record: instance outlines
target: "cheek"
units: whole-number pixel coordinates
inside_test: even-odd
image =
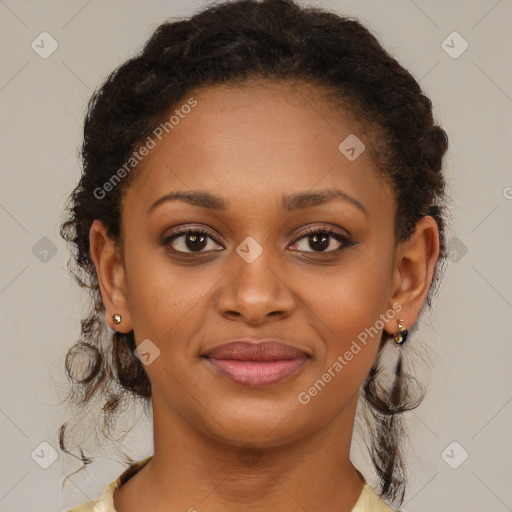
[[[383,325],[377,322],[385,310],[388,297],[385,293],[385,287],[377,281],[378,274],[372,274],[365,269],[355,272],[353,268],[348,277],[338,279],[337,286],[331,286],[329,296],[322,306],[319,302],[316,330],[321,333],[325,351],[320,356],[319,364],[309,384],[309,388],[301,390],[306,394],[301,397],[311,400],[317,412],[317,419],[320,423],[326,418],[355,400],[374,362],[378,349]]]
[[[324,342],[326,347],[325,361],[323,361],[323,371],[332,368],[331,372],[336,374],[336,382],[342,386],[347,386],[355,390],[362,384],[372,365],[378,349],[384,324],[381,318],[388,308],[391,279],[387,268],[387,262],[391,260],[382,255],[377,262],[371,258],[359,258],[338,274],[335,279],[329,281],[329,289],[322,304],[318,303],[316,311],[321,320],[318,324],[323,324],[329,328],[322,328]],[[336,368],[331,367],[337,362]]]
[[[366,327],[373,325],[388,305],[391,279],[384,265],[377,263],[372,263],[367,259],[360,258],[355,263],[349,264],[336,275],[326,283],[329,290],[321,307],[325,314],[329,325],[335,326],[334,331],[339,334],[345,334],[342,338],[355,335]]]
[[[163,250],[155,249],[145,251],[135,248],[126,263],[128,307],[130,311],[135,337],[137,344],[147,338],[151,340],[174,360],[184,360],[194,354],[194,347],[188,345],[188,340],[192,339],[198,330],[204,328],[204,323],[208,313],[212,293],[225,271],[220,272],[207,264],[177,266],[167,259]],[[182,340],[176,344],[174,340]]]
[[[133,326],[137,341],[147,338],[161,341],[165,334],[172,329],[201,298],[201,291],[193,279],[187,278],[194,273],[186,269],[182,272],[176,268],[172,268],[170,264],[166,259],[162,249],[158,248],[145,249],[142,245],[131,244],[126,242],[125,258],[128,308],[129,308]]]

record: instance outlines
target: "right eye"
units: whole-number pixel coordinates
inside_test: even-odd
[[[185,254],[190,254],[208,252],[203,250],[208,244],[208,238],[213,239],[212,235],[207,231],[201,228],[179,228],[169,235],[162,241],[162,245],[171,248],[171,252],[175,252]]]

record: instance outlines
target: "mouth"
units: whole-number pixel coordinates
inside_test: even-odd
[[[250,387],[263,387],[280,382],[294,375],[309,361],[310,357],[306,352],[286,344],[275,341],[266,341],[257,343],[245,341],[237,341],[216,347],[203,356],[210,366],[225,377],[238,384]]]

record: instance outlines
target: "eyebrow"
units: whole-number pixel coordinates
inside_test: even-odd
[[[351,204],[361,210],[367,218],[370,215],[367,209],[361,202],[342,191],[337,189],[326,189],[321,191],[295,193],[287,196],[282,196],[282,205],[285,212],[290,212],[320,205],[330,202],[336,199],[342,200]],[[210,210],[223,211],[227,211],[227,203],[223,198],[206,191],[198,190],[193,191],[177,191],[164,195],[153,203],[148,210],[148,214],[160,205],[168,202],[179,201]]]

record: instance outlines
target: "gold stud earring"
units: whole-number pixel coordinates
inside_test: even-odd
[[[112,314],[113,320],[116,325],[121,323],[122,319],[122,318],[120,314]]]
[[[394,338],[395,346],[398,346],[397,347],[401,346],[405,343],[407,336],[408,332],[403,323],[403,319],[399,319],[398,328],[399,330],[394,334]]]

